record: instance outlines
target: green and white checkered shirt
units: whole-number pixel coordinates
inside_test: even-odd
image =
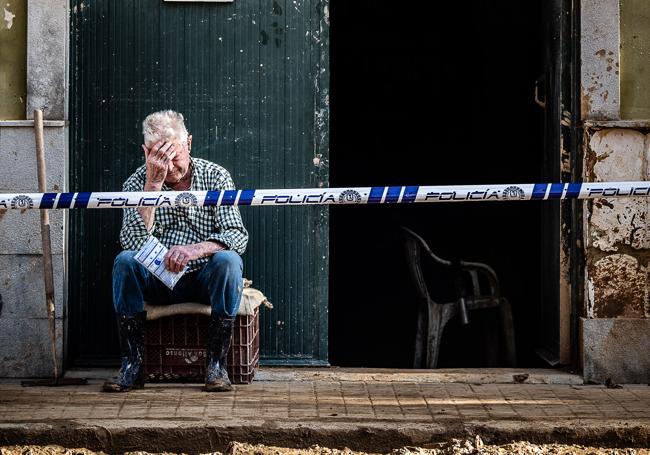
[[[248,240],[248,233],[243,224],[237,206],[192,207],[163,207],[156,208],[152,230],[148,231],[138,211],[133,208],[124,209],[123,220],[120,236],[120,243],[125,250],[138,250],[143,246],[150,235],[154,235],[167,247],[191,244],[212,240],[219,241],[240,255],[244,253]],[[203,159],[191,158],[192,181],[189,191],[231,190],[235,187],[229,172],[219,165]],[[124,182],[123,191],[143,191],[146,177],[146,168],[143,164]],[[189,271],[194,271],[204,266],[210,259],[206,257],[189,262]],[[162,190],[172,190],[167,185],[163,184]]]

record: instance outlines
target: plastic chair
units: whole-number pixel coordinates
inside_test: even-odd
[[[419,297],[414,360],[413,368],[436,368],[443,331],[447,323],[456,315],[460,316],[462,324],[469,324],[469,311],[494,307],[499,308],[506,366],[515,367],[516,356],[513,323],[510,302],[500,295],[499,282],[496,274],[492,268],[482,263],[459,261],[454,262],[442,259],[435,255],[425,241],[411,229],[402,226],[409,271]],[[436,287],[447,288],[447,296],[435,299],[427,282],[436,283]],[[425,259],[429,260],[433,273],[425,268]]]

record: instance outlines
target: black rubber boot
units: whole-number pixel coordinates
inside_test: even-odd
[[[146,319],[146,310],[132,316],[122,315],[118,316],[118,325],[121,351],[122,355],[122,364],[116,380],[112,381],[106,381],[103,386],[103,390],[107,392],[127,392],[135,388],[144,388],[144,334]]]
[[[208,336],[208,342],[206,348],[206,374],[204,390],[210,392],[232,391],[232,385],[227,373],[226,362],[228,352],[230,348],[235,317],[231,317],[222,315],[212,315],[210,322]]]

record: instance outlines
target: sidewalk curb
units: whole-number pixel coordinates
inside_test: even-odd
[[[650,421],[557,420],[553,422],[512,420],[508,421],[461,421],[450,419],[436,423],[416,423],[374,422],[361,425],[349,422],[308,422],[296,423],[261,420],[231,421],[207,426],[202,422],[176,422],[149,420],[145,426],[140,419],[100,421],[95,425],[80,424],[74,421],[58,421],[52,424],[24,423],[0,424],[0,445],[34,444],[41,445],[54,444],[72,448],[82,447],[113,453],[138,450],[183,452],[192,454],[226,449],[230,441],[301,448],[317,445],[324,447],[380,452],[407,446],[420,446],[431,443],[447,441],[453,438],[471,438],[479,434],[485,443],[505,443],[516,440],[524,440],[534,443],[559,443],[614,447],[650,447]]]

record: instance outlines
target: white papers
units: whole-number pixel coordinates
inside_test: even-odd
[[[179,273],[172,272],[166,269],[164,262],[164,257],[168,250],[156,237],[151,236],[142,248],[138,252],[135,256],[136,260],[143,265],[165,284],[169,289],[173,289],[177,282],[184,274],[188,268]]]

